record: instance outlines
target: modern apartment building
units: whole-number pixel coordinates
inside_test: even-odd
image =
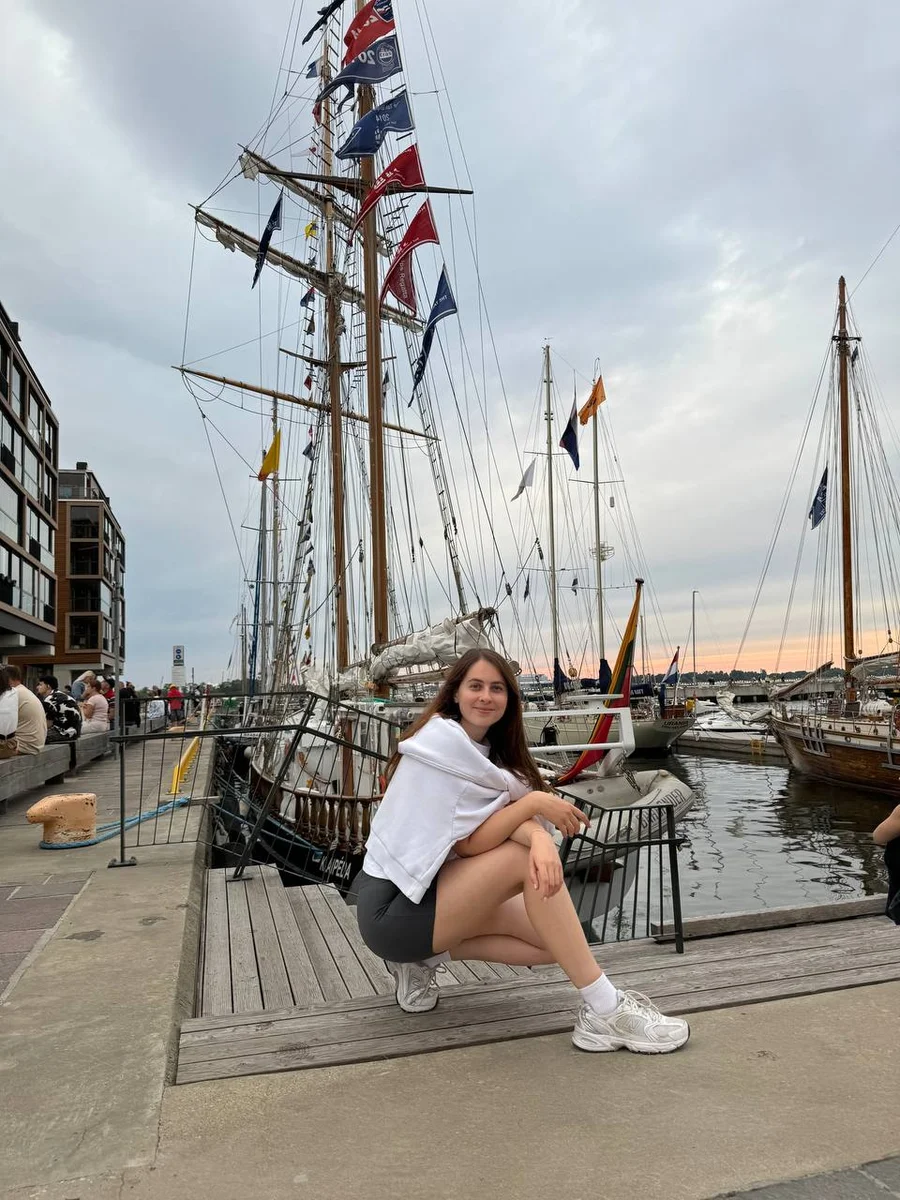
[[[124,597],[125,541],[107,496],[86,462],[77,462],[74,470],[64,469],[59,472],[57,571],[58,579],[58,625],[54,673],[62,684],[72,681],[89,668],[111,677],[125,658],[125,608]]]
[[[57,543],[56,510],[57,501],[58,423],[47,396],[20,343],[18,326],[0,303],[0,658],[23,663],[52,660],[55,648],[57,589],[56,562]]]

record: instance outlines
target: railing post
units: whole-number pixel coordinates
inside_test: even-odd
[[[119,767],[119,789],[120,793],[119,816],[120,827],[119,834],[119,858],[111,860],[108,865],[111,868],[137,865],[137,859],[133,856],[126,859],[125,835],[126,823],[126,788],[125,757],[120,744],[118,757]]]
[[[684,934],[681,901],[679,867],[678,860],[674,804],[666,804],[666,814],[673,910],[673,923],[676,952],[680,954],[684,953]],[[663,916],[661,912],[660,919],[662,927]]]

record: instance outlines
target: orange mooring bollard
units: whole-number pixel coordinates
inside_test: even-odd
[[[28,809],[26,815],[28,822],[43,825],[43,843],[54,845],[64,845],[88,841],[96,838],[96,795],[89,793],[51,795],[43,798]]]

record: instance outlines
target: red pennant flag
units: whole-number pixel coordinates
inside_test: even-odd
[[[347,49],[341,65],[345,66],[351,61],[359,56],[377,40],[395,30],[391,0],[372,0],[355,16],[343,38]]]
[[[406,188],[421,186],[425,182],[417,146],[413,144],[399,154],[376,179],[363,201],[353,227],[357,228],[367,214],[385,193],[391,184],[399,184]]]
[[[416,301],[412,273],[412,253],[416,247],[429,242],[438,243],[439,239],[434,222],[430,201],[426,201],[411,222],[399,245],[386,274],[381,292],[380,303],[383,303],[386,294],[390,292],[403,304],[416,313]]]

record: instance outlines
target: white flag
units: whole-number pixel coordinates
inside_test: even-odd
[[[518,498],[527,487],[531,487],[533,483],[535,464],[534,458],[525,471],[515,494],[512,498],[513,501]]]

